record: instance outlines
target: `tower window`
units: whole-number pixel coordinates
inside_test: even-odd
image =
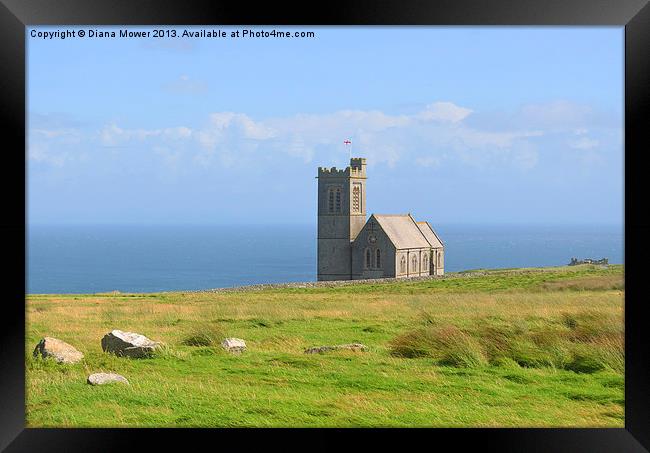
[[[336,189],[335,206],[335,212],[341,212],[341,189],[339,188]]]
[[[406,273],[406,258],[403,256],[402,255],[400,262],[400,273]]]
[[[334,212],[334,191],[331,189],[329,189],[328,194],[328,210],[330,213]]]
[[[381,254],[380,249],[377,249],[376,252],[376,268],[381,268]]]
[[[366,264],[366,268],[370,268],[371,266],[371,253],[370,249],[366,249],[365,258]]]
[[[352,193],[352,206],[353,212],[359,212],[361,211],[360,206],[360,188],[359,184],[354,184],[353,190]]]

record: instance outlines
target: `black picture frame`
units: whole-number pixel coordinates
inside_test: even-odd
[[[217,448],[235,437],[240,448],[258,439],[269,445],[286,434],[286,430],[264,430],[261,436],[242,434],[242,430],[188,429],[25,429],[25,246],[25,162],[26,28],[38,25],[203,25],[207,24],[344,25],[520,25],[584,26],[608,25],[625,27],[625,261],[626,265],[625,326],[626,363],[625,368],[625,429],[411,429],[404,438],[411,442],[419,441],[429,448],[463,450],[469,447],[492,447],[499,451],[607,452],[611,451],[640,452],[650,450],[650,353],[643,309],[643,265],[650,235],[650,212],[645,201],[646,168],[641,163],[643,130],[648,121],[650,42],[650,7],[645,0],[448,0],[427,2],[410,0],[358,1],[331,1],[315,4],[284,4],[266,2],[253,6],[245,2],[146,0],[85,1],[79,0],[0,0],[0,88],[3,137],[3,216],[0,225],[4,240],[4,283],[0,356],[2,367],[0,378],[0,448],[9,451],[105,451],[146,448],[160,442],[168,446],[176,444],[189,448],[202,442]],[[330,448],[343,436],[348,437],[368,430],[315,429],[301,430],[307,439],[294,443],[309,448]],[[364,441],[379,445],[401,430],[372,429]]]

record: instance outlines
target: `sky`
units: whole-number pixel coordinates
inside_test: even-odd
[[[367,214],[410,213],[434,224],[623,224],[623,152],[624,28],[618,27],[176,27],[128,27],[130,31],[175,30],[178,36],[158,38],[89,37],[88,31],[117,31],[126,27],[27,27],[27,224],[316,224],[317,167],[346,167],[350,155],[367,158]],[[180,36],[184,30],[314,31],[314,37],[296,38],[192,38]],[[47,39],[31,33],[85,29],[87,36]],[[342,142],[351,140],[351,150]]]

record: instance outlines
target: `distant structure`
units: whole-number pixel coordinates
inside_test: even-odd
[[[440,275],[444,275],[444,244],[427,221],[417,222],[410,214],[386,215],[372,214],[366,222],[366,158],[351,158],[349,167],[343,169],[318,167],[318,280],[345,280]]]
[[[599,260],[589,259],[579,260],[574,257],[573,257],[569,263],[568,265],[571,266],[585,264],[606,265],[608,265],[608,258],[603,258]]]

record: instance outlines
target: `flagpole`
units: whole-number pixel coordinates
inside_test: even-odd
[[[344,146],[347,146],[349,151],[349,156],[350,160],[352,159],[351,146],[351,140],[347,139],[345,140],[344,141]]]

